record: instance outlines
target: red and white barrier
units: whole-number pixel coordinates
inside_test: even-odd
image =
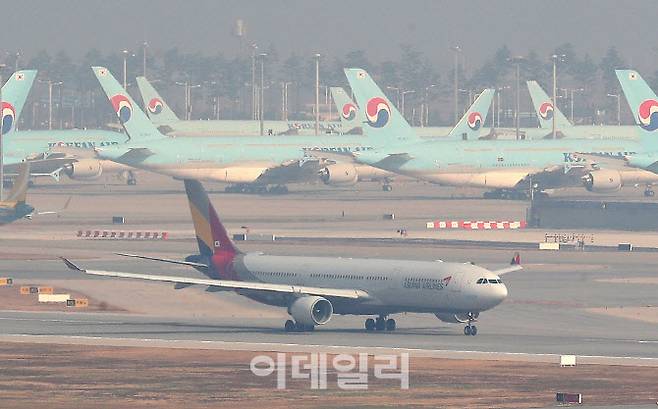
[[[461,220],[459,221],[437,221],[427,222],[426,225],[427,229],[453,229],[476,230],[493,230],[516,229],[526,228],[526,221],[467,221]]]
[[[167,232],[154,232],[132,231],[119,231],[91,230],[78,230],[76,235],[78,238],[99,239],[137,240],[167,240],[169,233]]]

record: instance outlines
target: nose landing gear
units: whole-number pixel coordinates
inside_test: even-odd
[[[472,324],[473,322],[478,321],[476,317],[473,313],[469,313],[468,316],[468,323],[464,328],[464,335],[469,335],[473,336],[477,335],[478,330],[476,326]]]

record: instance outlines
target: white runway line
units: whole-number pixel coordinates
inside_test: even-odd
[[[232,350],[263,352],[284,352],[313,353],[322,352],[339,354],[344,353],[350,354],[365,353],[372,355],[379,354],[392,354],[407,353],[413,357],[519,362],[551,363],[560,364],[560,354],[547,354],[504,352],[493,352],[458,350],[439,350],[408,348],[399,348],[385,347],[309,345],[289,343],[269,343],[235,342],[200,340],[173,340],[142,338],[121,338],[101,337],[7,334],[0,336],[0,342],[21,342],[26,343],[129,347],[172,348],[185,349]],[[658,358],[609,356],[577,355],[577,364],[602,365],[638,366],[658,367]]]

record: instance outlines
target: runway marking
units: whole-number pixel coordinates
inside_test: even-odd
[[[423,357],[432,358],[530,362],[559,364],[561,354],[510,352],[497,352],[462,350],[438,350],[411,348],[372,346],[374,347],[357,346],[308,345],[291,343],[270,343],[236,342],[204,340],[174,340],[143,338],[122,338],[78,336],[40,335],[18,334],[0,335],[0,342],[24,342],[62,344],[165,348],[235,350],[261,352],[304,352],[308,353],[321,352],[354,354],[358,353],[379,354],[408,353],[414,357]],[[577,355],[578,364],[601,365],[644,366],[658,367],[658,358],[585,355]]]

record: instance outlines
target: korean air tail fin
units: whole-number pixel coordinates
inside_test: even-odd
[[[25,104],[26,99],[30,91],[37,74],[37,70],[22,70],[14,72],[2,87],[1,118],[2,133],[7,134],[15,129],[18,120]]]
[[[144,107],[148,116],[155,125],[167,125],[179,121],[179,119],[173,111],[148,80],[145,77],[141,76],[136,78],[137,83],[144,105]]]
[[[406,120],[389,100],[365,70],[357,68],[348,68],[345,72],[357,103],[363,113],[361,116],[363,133],[367,138],[372,139],[369,143],[377,147],[392,146],[402,143],[411,143],[419,141],[420,139]]]
[[[456,139],[469,140],[478,138],[482,127],[486,121],[495,92],[495,89],[485,89],[477,98],[449,134],[447,138]]]
[[[132,142],[137,142],[162,138],[164,137],[139,107],[127,92],[123,88],[107,68],[94,66],[92,69],[115,111],[121,123]]]
[[[30,162],[24,162],[19,165],[19,171],[18,175],[14,181],[13,187],[4,200],[7,202],[12,203],[22,204],[26,202],[27,191],[30,174]]]
[[[226,230],[219,218],[218,215],[209,199],[207,192],[199,181],[186,179],[184,182],[200,254],[205,259],[210,260],[209,264],[218,276],[215,278],[228,279],[237,279],[231,269],[231,264],[236,254],[241,253],[230,239]]]
[[[658,149],[658,98],[655,93],[637,71],[631,70],[615,70],[616,74],[622,88],[626,100],[633,115],[634,121],[638,127],[641,143],[649,150],[654,151]]]
[[[331,94],[335,105],[339,114],[342,129],[343,133],[347,133],[356,128],[360,128],[362,123],[362,117],[361,112],[358,107],[342,87],[331,87]]]
[[[562,113],[558,108],[554,107],[551,99],[536,81],[527,81],[527,84],[540,126],[543,129],[552,129],[552,121],[553,115],[555,115],[556,127],[559,129],[565,129],[573,126],[570,122]]]

